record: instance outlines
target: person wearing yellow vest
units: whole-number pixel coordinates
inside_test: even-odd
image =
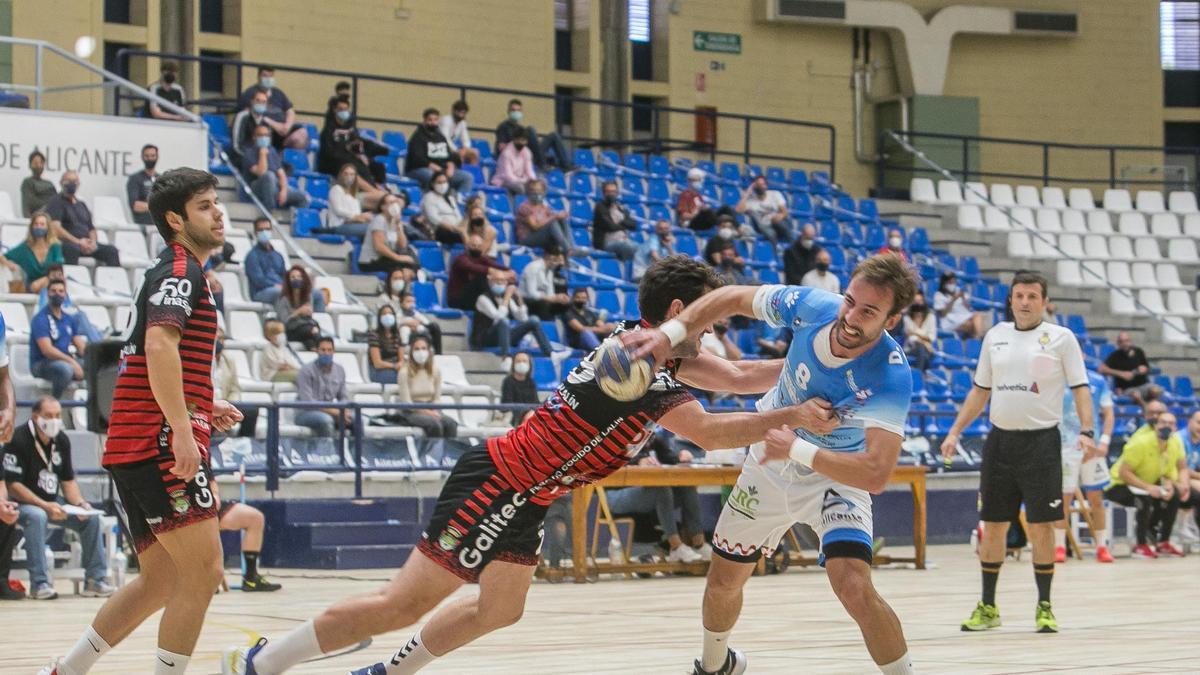
[[[1136,525],[1137,544],[1133,553],[1134,557],[1157,558],[1161,556],[1182,557],[1184,553],[1171,544],[1169,539],[1181,501],[1189,501],[1191,496],[1186,459],[1182,441],[1176,431],[1176,417],[1168,411],[1157,416],[1154,426],[1154,435],[1142,434],[1130,439],[1124,447],[1121,456],[1111,469],[1112,484],[1105,492],[1105,497],[1113,502],[1137,508]]]

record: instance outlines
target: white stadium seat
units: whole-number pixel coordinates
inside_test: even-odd
[[[1178,217],[1174,214],[1165,212],[1152,215],[1150,222],[1150,232],[1152,236],[1163,238],[1172,238],[1182,236],[1182,231]]]
[[[148,251],[146,237],[139,231],[118,230],[113,235],[113,245],[119,249],[122,266],[148,266],[152,260]]]
[[[1074,287],[1078,287],[1083,285],[1083,281],[1079,262],[1076,260],[1069,259],[1056,261],[1056,278],[1059,285]]]
[[[984,225],[982,213],[978,205],[960,205],[957,209],[957,218],[959,229],[980,230],[984,229]]]
[[[1061,219],[1064,231],[1072,233],[1085,234],[1089,232],[1083,212],[1073,209],[1064,209],[1061,214]]]
[[[326,312],[313,312],[312,317],[320,328],[321,334],[332,336],[336,334],[336,328],[332,316]]]
[[[1185,214],[1183,220],[1183,230],[1184,236],[1198,238],[1200,238],[1200,214]]]
[[[1193,338],[1187,329],[1187,325],[1183,318],[1183,317],[1173,316],[1162,319],[1163,341],[1168,344],[1189,344],[1193,342]]]
[[[1107,277],[1104,263],[1098,260],[1083,260],[1080,265],[1080,269],[1084,287],[1104,287],[1107,283]]]
[[[1166,300],[1167,312],[1172,315],[1190,317],[1196,317],[1197,313],[1192,303],[1191,293],[1188,290],[1176,289],[1167,291],[1167,296]]]
[[[23,225],[15,224],[5,224],[0,229],[0,243],[6,250],[18,245],[24,241],[28,235],[28,227]]]
[[[1118,231],[1123,235],[1130,237],[1141,237],[1148,236],[1149,232],[1145,217],[1142,213],[1134,212],[1125,212],[1120,214],[1118,222]]]
[[[1050,208],[1066,209],[1068,206],[1063,190],[1059,187],[1052,187],[1048,186],[1041,189],[1041,201],[1043,206]]]
[[[924,203],[934,203],[938,201],[936,190],[934,183],[931,179],[925,178],[913,178],[910,183],[910,198],[913,202]]]
[[[1157,261],[1162,259],[1161,252],[1159,248],[1157,240],[1151,237],[1142,237],[1134,240],[1134,257],[1139,260],[1146,261]]]
[[[1122,315],[1134,315],[1145,314],[1144,310],[1140,309],[1135,303],[1133,297],[1128,290],[1110,289],[1110,307],[1113,314]]]
[[[1138,302],[1149,312],[1156,315],[1161,315],[1166,313],[1166,308],[1163,302],[1162,294],[1157,289],[1139,289],[1137,296]]]
[[[1153,263],[1137,261],[1130,266],[1130,270],[1133,282],[1132,286],[1138,288],[1158,288],[1158,282]]]
[[[1033,256],[1036,258],[1058,258],[1063,256],[1057,251],[1055,235],[1051,234],[1034,234],[1030,237],[1033,244]]]
[[[1038,208],[1036,212],[1036,226],[1039,231],[1044,232],[1056,233],[1064,231],[1059,210],[1044,208]]]
[[[1182,283],[1179,274],[1178,267],[1172,263],[1160,263],[1155,265],[1155,274],[1158,287],[1163,289],[1182,288],[1193,288],[1194,284],[1190,285]]]
[[[1164,201],[1162,192],[1151,190],[1139,190],[1136,194],[1136,207],[1138,211],[1145,213],[1157,213],[1165,211]]]
[[[1095,210],[1087,213],[1088,232],[1101,235],[1109,235],[1114,233],[1111,219],[1107,211]]]
[[[1034,208],[1038,208],[1043,206],[1038,188],[1034,186],[1022,185],[1018,185],[1015,192],[1017,205]]]
[[[1080,235],[1072,233],[1065,233],[1058,236],[1058,246],[1062,251],[1062,255],[1068,258],[1077,260],[1085,258],[1082,240]]]
[[[1200,254],[1198,254],[1195,240],[1188,238],[1178,238],[1169,240],[1168,245],[1168,256],[1170,260],[1181,263],[1190,264],[1195,264],[1200,263]]]
[[[221,271],[216,274],[223,290],[225,310],[261,310],[262,304],[248,300],[244,295],[242,285],[242,275],[231,271]]]
[[[264,382],[255,376],[245,352],[239,349],[227,349],[223,353],[228,354],[234,367],[234,371],[238,379],[238,385],[243,391],[264,392],[270,392],[274,389],[270,382]]]
[[[1094,197],[1090,189],[1086,188],[1071,188],[1069,192],[1069,206],[1071,208],[1083,211],[1091,211],[1096,209],[1096,205]]]
[[[1014,229],[1008,217],[1001,209],[992,206],[984,207],[984,217],[985,229],[991,231],[1008,231]]]
[[[257,312],[240,310],[228,312],[228,324],[227,335],[231,340],[252,345],[266,345],[266,340],[263,335],[263,320]]]
[[[991,200],[994,205],[1003,207],[1006,206],[1016,206],[1016,201],[1012,185],[1001,183],[996,183],[991,186]]]
[[[131,216],[127,211],[124,201],[119,197],[104,195],[98,195],[93,198],[91,206],[94,224],[97,227],[113,229],[118,228],[123,228],[141,230],[139,226],[133,223]]]
[[[956,180],[938,180],[937,187],[938,202],[946,204],[959,204],[963,203],[963,196],[960,185]]]
[[[1120,288],[1133,288],[1134,284],[1131,273],[1129,263],[1121,261],[1109,261],[1106,265],[1106,270],[1107,278],[1109,283]]]
[[[1013,231],[1008,234],[1008,242],[1007,253],[1009,258],[1027,258],[1032,257],[1034,252],[1030,234],[1023,231]]]
[[[1111,259],[1124,260],[1132,260],[1136,259],[1133,248],[1132,242],[1129,238],[1118,235],[1109,238],[1109,250]]]
[[[355,331],[365,333],[369,330],[367,317],[360,314],[343,314],[338,316],[337,321],[337,335],[343,340],[349,342],[353,340],[353,335]]]
[[[82,304],[77,307],[81,312],[87,316],[89,321],[96,330],[102,335],[113,331],[113,327],[111,317],[107,308],[101,305],[84,305]]]
[[[1122,189],[1110,189],[1105,190],[1103,198],[1103,206],[1105,210],[1117,212],[1129,211],[1133,210],[1131,198],[1128,190]]]
[[[1168,200],[1169,210],[1174,213],[1181,214],[1193,214],[1198,212],[1197,201],[1195,193],[1186,191],[1178,191],[1169,193]]]
[[[96,267],[95,272],[95,286],[103,295],[129,300],[133,296],[128,274],[126,268],[108,267]]]
[[[1110,258],[1107,240],[1104,236],[1096,234],[1089,234],[1084,237],[1084,250],[1087,258],[1094,260],[1104,261]]]
[[[7,191],[0,190],[0,223],[4,223],[19,224],[23,223],[27,224],[26,220],[19,217],[16,211],[11,197]]]
[[[988,190],[985,184],[978,182],[967,182],[963,190],[963,201],[967,204],[984,205],[988,204]]]
[[[1036,229],[1036,223],[1033,213],[1030,209],[1022,207],[1014,207],[1010,209],[1010,215],[1013,221],[1014,229]]]

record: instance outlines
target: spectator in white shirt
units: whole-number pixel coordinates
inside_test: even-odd
[[[451,115],[439,118],[439,129],[444,137],[448,140],[452,151],[456,152],[463,164],[479,164],[479,153],[472,145],[466,119],[469,109],[465,100],[458,100],[451,106]]]
[[[526,334],[533,334],[543,356],[551,356],[551,346],[538,319],[529,317],[528,309],[522,301],[516,286],[509,281],[507,272],[491,268],[487,274],[488,291],[477,298],[475,305],[476,314],[472,322],[470,346],[473,350],[489,347],[499,347],[501,356],[505,361],[501,368],[507,371],[513,347],[517,345]]]
[[[787,202],[782,193],[776,190],[768,190],[766,178],[760,175],[754,179],[748,189],[744,191],[736,209],[737,213],[744,213],[752,225],[765,237],[773,243],[790,243],[793,238]]]
[[[360,191],[357,170],[353,164],[345,164],[340,169],[337,183],[330,189],[326,214],[326,225],[338,234],[348,237],[364,238],[373,214],[364,211],[360,196]]]
[[[655,226],[655,232],[647,238],[638,248],[633,261],[633,280],[640,280],[648,267],[656,261],[675,254],[674,241],[670,222],[666,220],[659,220]]]
[[[934,298],[934,309],[945,330],[954,332],[965,338],[979,338],[984,334],[982,313],[970,309],[970,296],[959,286],[956,274],[951,271],[942,274],[939,283],[939,289]]]
[[[934,355],[934,343],[937,338],[937,318],[926,303],[923,293],[917,293],[905,314],[903,321],[903,329],[905,337],[905,350],[909,357],[911,367],[923,372],[928,369]]]
[[[834,293],[841,293],[841,283],[837,275],[830,271],[831,257],[828,251],[822,250],[817,254],[814,268],[805,274],[801,281],[801,285],[822,289]]]
[[[437,173],[432,177],[429,190],[422,197],[420,204],[421,211],[428,225],[434,229],[437,241],[451,245],[464,243],[467,225],[459,208],[456,195],[450,190],[450,180],[445,173]]]
[[[269,319],[264,324],[264,336],[268,342],[268,346],[261,348],[259,363],[259,376],[263,381],[272,382],[294,383],[301,367],[299,360],[289,346],[285,330],[285,325],[281,320]]]
[[[529,263],[522,272],[520,280],[520,289],[521,295],[531,314],[543,320],[554,320],[565,312],[570,303],[570,298],[566,292],[566,278],[561,272],[565,260],[561,249],[555,244],[551,243],[544,248],[542,257]]]

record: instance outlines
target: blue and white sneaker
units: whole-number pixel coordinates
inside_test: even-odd
[[[349,675],[387,675],[385,663],[377,663],[366,668],[350,671]]]
[[[253,659],[267,644],[267,638],[260,638],[255,645],[249,647],[245,646],[227,649],[222,652],[222,675],[258,675],[253,664]]]

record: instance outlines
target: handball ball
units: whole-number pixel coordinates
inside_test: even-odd
[[[75,41],[74,50],[76,56],[82,59],[87,59],[92,55],[96,47],[96,39],[90,36],[81,36]]]
[[[653,380],[654,370],[651,362],[644,358],[632,359],[629,353],[618,339],[611,338],[604,341],[596,352],[593,361],[599,387],[608,396],[616,400],[626,402],[633,401],[643,396],[648,390]]]

